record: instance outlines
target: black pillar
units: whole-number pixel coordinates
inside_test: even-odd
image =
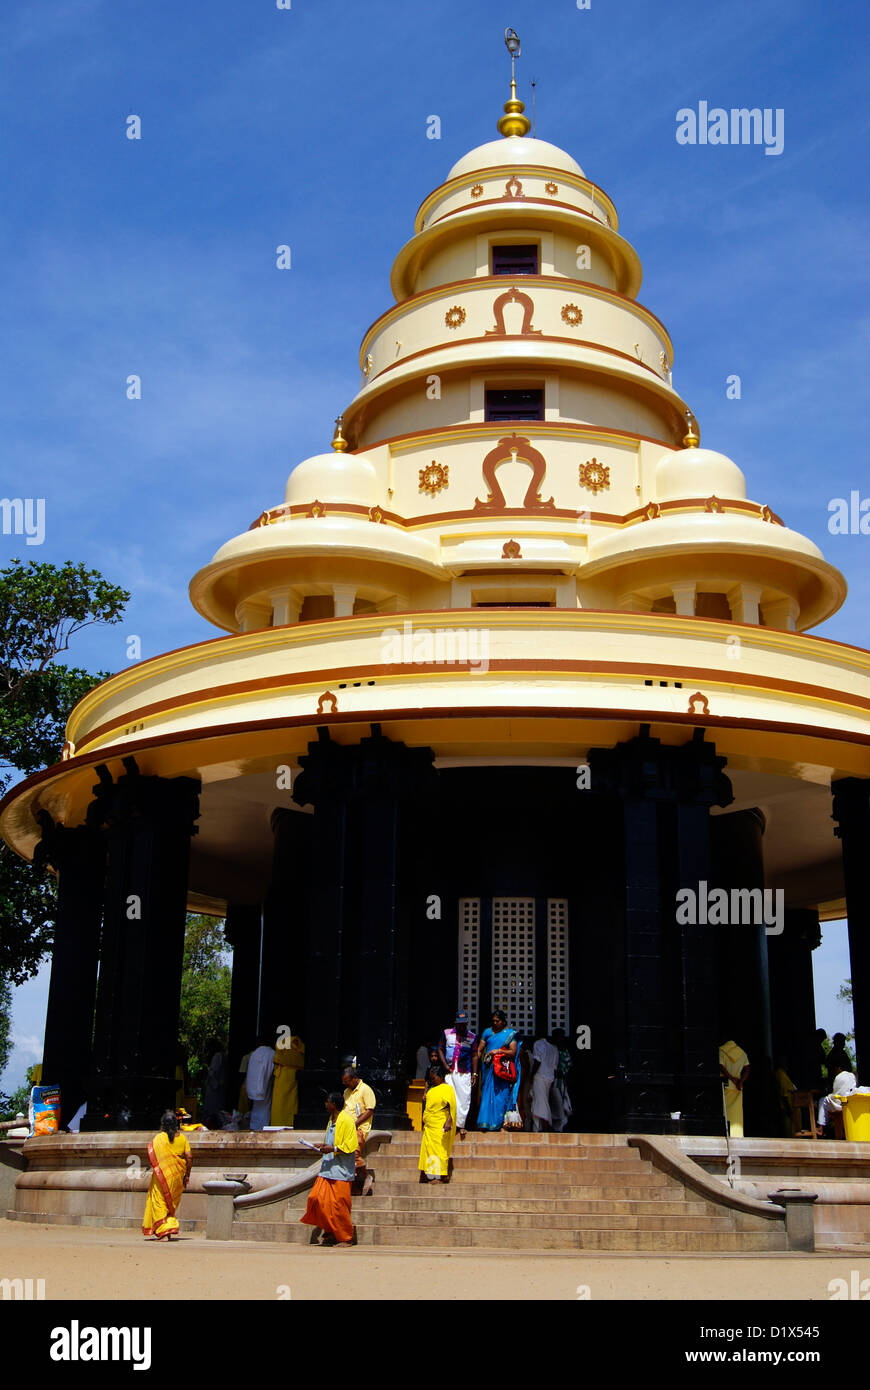
[[[835,833],[841,839],[847,908],[856,1062],[859,1078],[863,1083],[870,1074],[870,875],[868,871],[868,852],[870,848],[870,779],[845,778],[833,781],[833,818],[839,823]]]
[[[199,812],[199,782],[188,778],[167,779],[141,775],[133,758],[123,760],[127,772],[104,792],[108,830],[108,872],[94,1043],[95,1072],[86,1115],[87,1129],[154,1129],[164,1109],[174,1106],[176,1053],[188,881],[190,841]]]
[[[719,992],[718,1000],[720,1045],[732,1038],[743,1048],[749,1059],[752,1074],[744,1092],[744,1125],[747,1136],[776,1136],[780,1134],[778,1104],[773,1088],[772,1040],[767,936],[764,921],[736,921],[714,927],[718,946]],[[765,890],[763,852],[764,814],[756,807],[713,818],[713,884],[729,893],[729,917],[732,890]]]
[[[592,796],[619,797],[623,808],[625,997],[613,1004],[615,1014],[624,1006],[622,1040],[615,1047],[614,1120],[619,1128],[666,1133],[671,1127],[671,1113],[680,1109],[685,1132],[716,1132],[721,1106],[708,929],[697,921],[684,926],[677,922],[677,891],[683,887],[697,891],[709,868],[709,806],[726,804],[732,799],[730,784],[722,771],[725,762],[703,738],[703,730],[685,746],[664,746],[643,727],[639,737],[610,749],[591,749],[589,755]]]
[[[256,1046],[260,981],[261,904],[228,904],[224,933],[233,950],[229,1029],[227,1051],[227,1083],[225,1102],[228,1109],[233,1110],[237,1107],[240,1088],[239,1064],[243,1056]]]
[[[51,865],[58,873],[57,906],[45,1032],[42,1073],[44,1084],[61,1087],[61,1123],[64,1128],[87,1097],[90,1072],[106,858],[105,836],[99,826],[92,823],[70,828],[55,823],[45,810],[38,815],[44,833],[33,858],[35,867]]]
[[[308,994],[305,963],[309,945],[309,872],[314,817],[303,812],[281,808],[272,812],[271,823],[274,838],[273,873],[263,912],[263,947],[260,983],[260,1027],[274,1033],[280,1025],[288,1026],[307,1043],[308,1017],[317,1007],[315,999],[313,1011]]]
[[[308,949],[306,1066],[303,1079],[301,1124],[322,1117],[322,1090],[336,1087],[342,1055],[356,1054],[361,1074],[374,1088],[379,1100],[378,1123],[403,1123],[407,1061],[408,986],[411,906],[409,899],[416,850],[417,804],[434,784],[431,749],[414,750],[382,736],[375,725],[371,736],[352,746],[334,744],[324,729],[300,761],[302,769],[293,795],[300,805],[314,805],[311,854],[310,940]]]
[[[358,1050],[373,1085],[381,1093],[381,1121],[404,1122],[407,1076],[410,936],[412,866],[418,854],[415,809],[421,798],[432,797],[435,781],[432,750],[411,748],[375,733],[361,742],[357,754],[358,779],[354,822],[360,845],[359,941],[359,1001]],[[413,916],[419,927],[422,915],[416,911]]]
[[[681,1128],[686,1132],[711,1134],[723,1132],[722,1092],[718,1063],[718,1047],[721,1040],[716,1035],[715,1006],[717,991],[716,951],[711,950],[710,927],[697,920],[688,920],[679,926],[681,935],[679,1104],[674,1108],[681,1112]],[[728,805],[732,799],[731,784],[722,771],[726,760],[716,756],[714,745],[705,743],[702,731],[697,731],[692,740],[677,750],[676,805],[676,828],[679,888],[691,888],[701,894],[700,884],[709,882],[712,862],[711,827],[717,818],[710,816],[710,807]]]
[[[347,807],[350,776],[349,750],[331,741],[327,729],[320,729],[318,743],[309,745],[308,753],[299,759],[303,770],[296,779],[293,797],[301,805],[314,804],[309,880],[310,890],[310,934],[306,965],[306,994],[309,1002],[306,1014],[306,1066],[300,1078],[300,1110],[296,1123],[301,1127],[322,1122],[324,1094],[337,1088],[346,1023],[342,1016],[342,994]]]
[[[809,1089],[819,1084],[814,1033],[816,1029],[812,952],[821,942],[818,912],[810,909],[788,909],[785,914],[783,934],[769,936],[767,942],[771,1001],[774,1059],[779,1055],[785,1056],[788,1073],[799,1089]]]

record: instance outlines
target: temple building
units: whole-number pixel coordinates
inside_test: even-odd
[[[320,1116],[319,1086],[335,1086],[340,1058],[352,1053],[397,1125],[415,1053],[464,1005],[479,1032],[495,1005],[529,1039],[562,1027],[573,1042],[575,1125],[581,1130],[665,1132],[678,1110],[686,1133],[722,1133],[717,1047],[731,1036],[747,1051],[759,1084],[747,1090],[746,1133],[770,1133],[765,1076],[780,1052],[798,1081],[810,1065],[815,1023],[811,955],[822,921],[848,915],[857,1047],[870,1066],[870,891],[865,858],[870,812],[870,654],[811,633],[844,603],[844,577],[783,517],[787,494],[751,499],[739,464],[701,443],[698,423],[676,387],[677,355],[664,323],[638,300],[642,267],[608,196],[566,151],[535,137],[514,88],[495,138],[469,151],[423,201],[391,271],[392,302],[361,338],[359,391],[342,411],[330,449],[300,463],[191,581],[190,598],[217,636],[126,668],[91,691],[71,713],[62,761],[16,786],[4,799],[0,829],[8,845],[58,872],[59,900],[42,1076],[62,1086],[66,1119],[86,1097],[89,1127],[148,1129],[173,1096],[185,912],[222,914],[234,956],[229,1050],[235,1065],[260,1030],[288,1024],[307,1044],[302,1121]]]

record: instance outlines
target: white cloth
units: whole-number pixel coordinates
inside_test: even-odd
[[[274,1049],[264,1045],[255,1049],[251,1054],[246,1075],[246,1091],[252,1107],[250,1125],[251,1130],[261,1130],[270,1122],[274,1061]]]
[[[73,1133],[79,1133],[81,1121],[84,1117],[88,1106],[84,1102],[77,1110],[68,1125],[68,1132]]]
[[[559,1050],[544,1037],[535,1042],[532,1052],[532,1058],[538,1062],[533,1078],[532,1093],[532,1112],[535,1130],[540,1132],[542,1125],[551,1126],[553,1121],[550,1094],[559,1060]]]
[[[418,1050],[416,1056],[416,1075],[415,1079],[425,1079],[429,1068],[429,1049],[425,1046],[421,1046]]]
[[[268,1098],[258,1101],[252,1103],[250,1115],[250,1130],[264,1130],[271,1116],[271,1094]]]
[[[572,1113],[572,1108],[565,1081],[557,1077],[550,1091],[550,1103],[553,1120],[553,1129],[557,1132],[563,1132]]]
[[[446,1075],[445,1080],[454,1090],[456,1096],[457,1112],[457,1129],[464,1129],[471,1101],[471,1077],[469,1073],[451,1072]]]
[[[854,1073],[848,1072],[842,1072],[837,1074],[834,1080],[832,1092],[822,1098],[819,1105],[818,1124],[823,1127],[831,1123],[835,1114],[842,1112],[842,1104],[835,1096],[847,1096],[857,1091],[857,1079]]]
[[[213,1056],[207,1073],[203,1111],[206,1115],[219,1112],[223,1108],[225,1085],[225,1067],[226,1059],[224,1053],[219,1051]]]

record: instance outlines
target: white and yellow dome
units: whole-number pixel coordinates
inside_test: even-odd
[[[317,500],[323,503],[355,503],[365,507],[375,506],[380,500],[377,467],[365,454],[332,451],[315,455],[299,463],[288,476],[285,492],[285,502],[289,505],[299,505]]]
[[[655,500],[659,502],[712,496],[723,499],[746,499],[746,479],[739,466],[724,454],[706,448],[688,447],[664,455],[658,463],[655,473]]]
[[[585,178],[583,170],[573,157],[557,146],[549,142],[528,136],[514,135],[487,142],[471,150],[453,165],[447,177],[447,182],[455,178],[495,168],[510,167],[540,167]]]

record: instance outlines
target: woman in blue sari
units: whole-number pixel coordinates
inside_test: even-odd
[[[515,1030],[508,1027],[505,1013],[495,1009],[492,1016],[492,1026],[484,1030],[477,1051],[477,1070],[483,1061],[483,1083],[477,1119],[477,1129],[488,1131],[498,1131],[502,1129],[506,1112],[511,1108],[512,1100],[517,1083],[516,1074],[513,1080],[503,1079],[495,1074],[494,1059],[496,1053],[501,1052],[509,1056],[516,1070],[517,1036]]]

